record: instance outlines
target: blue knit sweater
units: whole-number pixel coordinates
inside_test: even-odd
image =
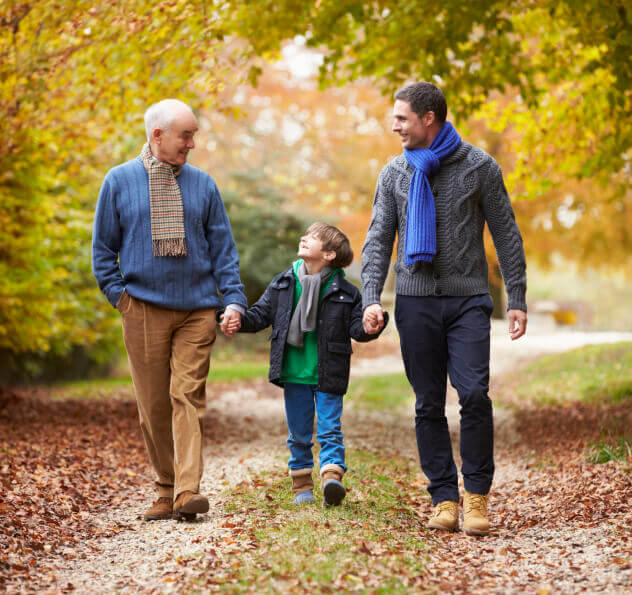
[[[233,304],[248,307],[239,273],[239,259],[228,219],[216,184],[208,174],[186,163],[177,179],[182,194],[186,240],[188,255],[184,257],[154,257],[152,247],[148,177],[145,168],[138,158],[111,169],[105,177],[97,202],[93,233],[92,252],[93,271],[101,289],[111,304],[115,307],[124,290],[134,297],[162,307],[177,310],[191,310]]]

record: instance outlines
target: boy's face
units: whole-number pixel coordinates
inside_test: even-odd
[[[316,262],[322,262],[327,264],[335,259],[336,253],[333,251],[324,251],[322,242],[315,234],[305,234],[300,240],[297,255],[305,261]]]

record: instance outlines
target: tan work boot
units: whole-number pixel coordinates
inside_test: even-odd
[[[171,497],[159,497],[144,515],[144,521],[164,520],[172,518],[173,506],[173,501]]]
[[[173,516],[180,519],[189,520],[189,521],[194,519],[196,514],[209,512],[209,503],[207,498],[195,492],[189,491],[184,491],[178,495],[173,506]]]
[[[313,494],[314,485],[312,475],[312,468],[305,468],[303,469],[290,470],[290,475],[292,479],[292,489],[295,496],[294,500],[294,504],[303,504],[316,502],[315,501]]]
[[[458,502],[454,501],[442,501],[437,504],[433,515],[427,523],[428,528],[444,530],[450,531],[454,531],[458,529]]]
[[[487,505],[488,495],[472,494],[466,491],[464,497],[463,505],[464,511],[464,520],[463,527],[466,534],[473,536],[484,536],[488,534],[490,526],[488,518]]]

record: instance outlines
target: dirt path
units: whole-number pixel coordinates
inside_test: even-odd
[[[80,592],[178,592],[183,580],[194,574],[207,555],[220,557],[231,550],[231,527],[225,521],[222,499],[231,486],[250,481],[263,469],[277,469],[282,474],[286,455],[283,405],[280,391],[262,381],[239,389],[210,389],[206,429],[205,472],[201,489],[211,499],[211,511],[194,523],[144,523],[141,518],[149,500],[146,490],[131,492],[124,497],[120,506],[106,509],[96,522],[123,528],[116,535],[84,541],[52,557],[46,571],[39,574],[31,587],[35,590],[76,590]],[[561,523],[548,503],[551,475],[536,467],[532,456],[520,445],[517,421],[509,409],[495,409],[497,468],[491,510],[496,529],[484,540],[471,539],[462,534],[429,536],[435,547],[429,561],[428,587],[442,590],[496,592],[629,592],[632,587],[632,566],[625,542],[618,545],[612,534],[624,527],[626,510],[609,515],[600,522]],[[344,417],[345,438],[349,448],[364,448],[385,454],[396,453],[417,460],[411,403],[409,410],[375,414],[350,405]],[[492,341],[492,368],[510,374],[520,357],[509,349],[501,336]],[[356,374],[363,369],[383,373],[396,367],[394,354],[367,363],[354,362]],[[411,487],[411,497],[421,517],[430,513],[429,501],[421,488]],[[458,405],[453,390],[448,395],[448,413],[453,433],[458,426]],[[551,338],[533,342],[522,358],[552,350]],[[24,584],[13,583],[8,591],[27,590]],[[556,341],[559,351],[570,342]]]

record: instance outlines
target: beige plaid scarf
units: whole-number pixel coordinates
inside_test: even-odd
[[[154,256],[187,256],[184,222],[182,197],[176,178],[181,172],[181,167],[172,165],[161,161],[154,157],[147,142],[140,153],[140,157],[148,173],[149,183],[151,226],[152,243]]]

